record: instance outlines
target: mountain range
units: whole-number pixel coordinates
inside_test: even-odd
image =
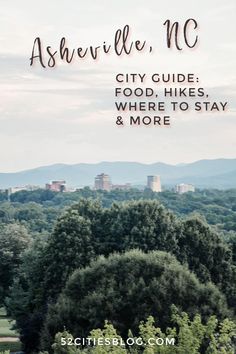
[[[160,162],[149,164],[134,162],[103,162],[92,164],[81,163],[72,165],[64,164],[56,164],[13,173],[0,173],[0,188],[4,188],[27,185],[27,184],[43,186],[52,180],[66,180],[68,186],[74,187],[91,186],[94,184],[94,178],[97,174],[104,173],[109,174],[113,184],[119,184],[130,183],[133,185],[146,185],[146,180],[148,175],[160,175],[162,184],[168,186],[172,186],[178,183],[191,183],[200,188],[217,188],[221,189],[232,188],[236,188],[236,159],[215,159],[213,160],[201,160],[191,163],[172,165]]]

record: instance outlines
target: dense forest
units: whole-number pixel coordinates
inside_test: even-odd
[[[31,192],[26,191],[22,191],[12,194],[9,199],[5,192],[0,192],[0,215],[1,221],[5,222],[19,213],[19,220],[27,218],[23,211],[27,211],[28,205],[32,210],[32,216],[28,215],[28,219],[35,219],[38,212],[43,226],[35,226],[35,230],[39,229],[41,231],[44,226],[45,229],[52,227],[54,216],[59,214],[61,209],[74,203],[83,198],[89,198],[99,200],[103,207],[109,207],[115,202],[144,199],[160,201],[165,207],[172,210],[175,214],[182,215],[193,213],[198,213],[204,217],[209,224],[216,225],[219,229],[236,231],[236,222],[235,218],[236,208],[236,189],[224,190],[198,190],[194,193],[187,193],[180,195],[170,191],[165,191],[161,193],[155,193],[148,189],[141,191],[137,189],[105,191],[95,191],[87,187],[72,193],[58,193],[48,190],[39,189]],[[24,209],[21,212],[15,209]]]
[[[9,198],[4,192],[0,193],[0,304],[15,321],[15,326],[19,332],[23,350],[27,353],[37,352],[72,353],[178,353],[182,354],[199,353],[234,353],[236,342],[235,322],[236,296],[236,190],[198,190],[194,193],[177,194],[169,191],[158,193],[136,190],[95,191],[85,188],[73,193],[58,193],[45,190],[23,191],[12,194]],[[175,339],[175,347],[146,345],[128,347],[110,346],[104,348],[92,347],[61,347],[61,338],[74,338],[78,336],[83,337],[92,336],[124,338],[140,336],[144,341],[150,336]]]

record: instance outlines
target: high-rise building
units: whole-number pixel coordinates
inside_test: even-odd
[[[95,190],[105,190],[110,191],[111,189],[111,185],[110,176],[106,174],[103,173],[98,175],[95,178]]]
[[[49,190],[57,192],[65,192],[66,190],[66,181],[62,180],[59,180],[55,181],[50,182],[52,183],[47,183],[46,185],[46,189]]]
[[[189,192],[195,192],[195,188],[194,185],[190,184],[181,183],[181,184],[176,185],[176,188],[175,189],[177,193],[181,194]]]
[[[161,192],[161,183],[160,176],[147,176],[147,188],[151,189],[154,192]]]

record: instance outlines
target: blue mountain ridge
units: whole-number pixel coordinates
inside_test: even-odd
[[[172,165],[160,162],[149,164],[134,162],[117,161],[115,162],[102,162],[93,164],[81,163],[72,165],[66,164],[57,164],[11,173],[0,173],[0,188],[6,188],[16,186],[21,186],[29,184],[43,186],[48,182],[52,180],[57,180],[61,179],[66,180],[68,186],[74,187],[83,186],[92,186],[94,182],[94,178],[97,174],[106,173],[110,175],[113,184],[119,184],[130,183],[134,185],[146,184],[147,175],[161,175],[161,180],[163,185],[173,185],[177,183],[193,183],[196,187],[205,188],[218,188],[222,189],[229,188],[236,188],[236,159],[215,159],[213,160],[201,160],[191,163]]]

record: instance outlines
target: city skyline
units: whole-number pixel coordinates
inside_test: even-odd
[[[98,164],[78,164],[72,165],[64,164],[60,164],[45,166],[34,169],[11,173],[0,173],[0,188],[6,188],[10,186],[17,186],[30,184],[33,185],[43,185],[48,181],[60,182],[66,180],[71,187],[77,187],[94,184],[94,176],[100,176],[102,172],[112,177],[112,185],[127,188],[127,183],[138,185],[144,184],[148,176],[162,176],[162,182],[166,185],[170,185],[182,183],[188,183],[193,184],[199,187],[235,188],[236,159],[217,159],[215,160],[203,160],[188,164],[171,165],[162,163],[146,164],[131,162],[102,162]],[[155,188],[160,189],[159,183],[156,179],[157,184]],[[150,181],[152,184],[152,177]]]
[[[45,183],[44,187],[40,186],[29,185],[21,186],[10,187],[4,190],[0,189],[0,192],[5,192],[9,196],[12,194],[23,191],[34,191],[39,189],[43,189],[48,190],[54,192],[61,192],[59,193],[68,192],[76,192],[82,188],[72,188],[69,186],[67,186],[67,182],[64,180],[53,180],[53,181]],[[183,194],[189,192],[195,192],[195,186],[192,184],[180,183],[182,184],[176,184],[174,188],[171,186],[166,187],[162,191],[161,179],[160,175],[148,175],[146,184],[140,185],[139,189],[143,190],[148,189],[154,192],[159,193],[166,190],[173,190],[179,194]],[[94,177],[94,185],[85,185],[82,189],[87,187],[93,190],[97,191],[101,190],[109,192],[113,190],[129,190],[138,187],[130,183],[120,184],[113,184],[112,180],[110,175],[104,173],[100,173]]]

